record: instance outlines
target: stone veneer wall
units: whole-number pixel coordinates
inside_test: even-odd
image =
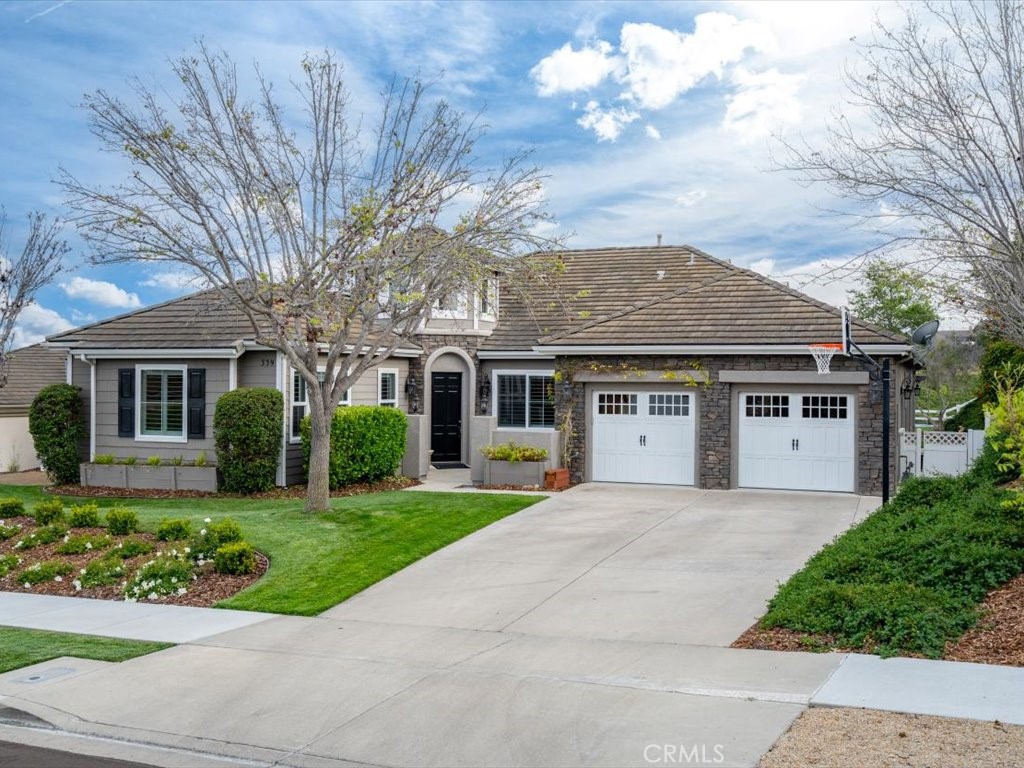
[[[436,350],[443,347],[455,347],[465,350],[474,361],[477,376],[479,380],[480,364],[475,352],[485,337],[480,335],[454,334],[444,335],[427,334],[416,336],[414,340],[424,351],[422,355],[409,361],[409,378],[415,377],[418,388],[417,401],[415,409],[410,402],[409,412],[413,414],[424,414],[424,406],[423,399],[425,390],[424,373],[424,367],[429,356]],[[480,415],[480,405],[476,392],[468,393],[474,404],[472,412]]]
[[[685,370],[698,361],[709,374],[710,385],[697,387],[699,412],[697,441],[698,463],[696,486],[708,489],[729,489],[731,484],[732,456],[731,404],[733,384],[719,382],[719,372],[723,370],[764,371],[816,371],[811,355],[725,356],[685,357],[638,356],[558,357],[554,369],[569,381],[572,377],[571,372],[595,365],[609,371],[622,364],[629,369],[652,370]],[[881,433],[882,405],[880,388],[874,400],[870,393],[871,385],[861,385],[857,388],[857,429],[856,444],[857,466],[856,493],[880,496],[882,487]],[[555,384],[556,424],[562,424],[567,410],[571,408],[573,428],[567,449],[572,483],[583,482],[586,463],[586,408],[584,383],[574,382],[571,387]],[[890,479],[893,489],[897,481],[898,449],[897,396],[903,372],[892,357],[892,412]],[[865,369],[850,358],[832,358],[831,371],[861,371]]]

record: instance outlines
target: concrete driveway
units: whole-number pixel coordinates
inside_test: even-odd
[[[761,613],[774,588],[812,553],[875,506],[877,500],[844,495],[705,491],[591,484],[560,494],[455,543],[314,619],[280,617],[114,666],[93,662],[80,674],[31,687],[0,679],[0,694],[11,704],[73,731],[230,755],[266,764],[325,766],[358,764],[471,766],[670,765],[754,765],[838,665],[840,656],[737,650],[726,646]]]

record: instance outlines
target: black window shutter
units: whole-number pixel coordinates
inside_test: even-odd
[[[118,369],[118,437],[134,437],[135,431],[135,369]]]
[[[205,439],[205,369],[192,368],[188,370],[188,388],[187,397],[188,429],[187,438]]]

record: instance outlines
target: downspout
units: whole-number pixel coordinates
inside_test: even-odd
[[[80,361],[90,366],[90,393],[89,436],[89,462],[95,461],[96,449],[96,360],[90,360],[86,355],[82,354],[78,356]]]

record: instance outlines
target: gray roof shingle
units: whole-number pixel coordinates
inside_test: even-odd
[[[0,412],[27,409],[35,397],[42,388],[51,384],[64,383],[66,379],[66,370],[67,350],[38,344],[13,351],[7,364],[7,382],[0,390]]]
[[[803,344],[840,341],[839,310],[756,273],[715,258],[689,246],[656,246],[640,248],[615,248],[540,254],[539,258],[560,258],[566,266],[561,283],[564,295],[571,297],[571,314],[551,297],[543,297],[528,309],[514,296],[503,294],[499,326],[481,348],[492,350],[529,349],[536,345],[573,346]],[[906,341],[854,319],[854,340],[861,344],[902,343]]]

